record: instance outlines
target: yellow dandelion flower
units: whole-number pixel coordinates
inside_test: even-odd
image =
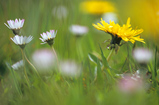
[[[98,1],[86,1],[81,3],[80,6],[81,11],[86,12],[84,13],[97,14],[102,14],[108,12],[115,12],[116,10],[113,3],[112,2],[102,1],[96,0]]]
[[[122,26],[118,25],[120,24],[115,24],[113,20],[112,22],[110,19],[110,24],[106,23],[105,21],[101,19],[101,25],[100,23],[94,24],[93,25],[96,29],[104,31],[107,33],[109,33],[112,37],[111,43],[109,44],[115,44],[113,45],[117,44],[119,45],[121,40],[125,40],[123,41],[127,42],[129,41],[132,42],[134,45],[135,41],[139,41],[145,43],[144,40],[145,39],[140,38],[140,37],[139,33],[140,35],[143,31],[143,29],[134,29],[134,31],[131,27],[130,20],[130,18],[128,18],[127,23]]]

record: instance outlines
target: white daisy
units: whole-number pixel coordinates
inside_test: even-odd
[[[48,49],[39,49],[41,50],[36,50],[32,55],[32,59],[35,66],[40,73],[43,73],[51,71],[56,64],[56,58],[54,54],[53,52],[52,54],[52,50]]]
[[[55,33],[55,30],[50,30],[50,32],[45,32],[47,33],[40,34],[42,38],[38,38],[43,42],[42,44],[48,43],[50,46],[53,45],[54,41],[55,36],[56,38],[57,30]]]
[[[12,67],[14,70],[18,70],[20,67],[24,66],[23,60],[21,60],[12,65]]]
[[[152,51],[149,50],[144,48],[137,48],[133,50],[133,56],[135,60],[139,63],[140,63],[144,64],[149,62],[152,58],[153,56]]]
[[[81,73],[81,66],[76,63],[77,62],[71,61],[67,60],[69,61],[64,61],[60,63],[61,70],[61,74],[62,74],[69,77],[78,77]]]
[[[74,35],[78,36],[81,36],[87,33],[88,32],[88,28],[84,26],[76,25],[72,25],[72,27],[71,25],[69,29],[71,33],[72,32]]]
[[[29,37],[23,36],[25,37],[22,36],[16,35],[12,38],[10,39],[17,45],[18,45],[23,49],[27,43],[28,44],[33,38],[34,37],[30,35]]]
[[[106,23],[110,23],[110,20],[116,22],[114,23],[118,23],[118,17],[116,13],[112,12],[108,12],[108,13],[103,14],[102,19],[103,17],[103,21],[104,19]]]
[[[19,34],[20,29],[22,28],[25,20],[24,19],[20,20],[20,18],[18,22],[18,19],[15,19],[15,21],[13,20],[9,20],[7,21],[8,25],[5,23],[4,23],[8,28],[12,30],[15,35]]]
[[[53,8],[52,13],[52,15],[60,20],[65,19],[66,19],[68,15],[68,11],[66,7],[62,5],[61,6],[57,6]]]

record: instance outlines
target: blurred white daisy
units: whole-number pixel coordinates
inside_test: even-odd
[[[9,20],[7,21],[8,25],[5,23],[4,23],[8,28],[12,30],[15,35],[19,35],[20,30],[23,26],[25,20],[24,19],[20,20],[22,19],[17,20],[19,19],[15,19],[15,21],[13,20]]]
[[[103,14],[102,19],[105,20],[106,23],[110,23],[110,20],[116,22],[114,23],[118,23],[118,18],[116,13],[112,12],[108,12],[108,13]]]
[[[78,77],[81,73],[81,66],[76,63],[77,62],[71,61],[67,60],[69,61],[64,61],[60,63],[61,70],[61,74],[62,74],[69,77]]]
[[[137,48],[133,50],[133,56],[134,58],[137,62],[142,64],[147,63],[150,61],[153,56],[152,51],[149,50],[145,48]]]
[[[31,35],[29,37],[23,36],[25,37],[22,36],[16,35],[12,38],[10,39],[17,45],[19,45],[22,49],[26,46],[25,45],[29,43],[33,38]]]
[[[70,33],[71,31],[74,35],[78,36],[81,36],[87,33],[88,32],[88,28],[84,26],[77,25],[73,25],[69,27]]]
[[[55,33],[55,30],[50,30],[50,32],[45,32],[47,33],[40,34],[42,38],[38,38],[43,42],[42,44],[48,43],[50,46],[53,45],[54,41],[55,36],[56,38],[57,30]]]
[[[33,63],[39,72],[43,72],[41,73],[47,72],[51,70],[52,70],[52,69],[56,64],[56,58],[54,54],[53,55],[52,50],[46,49],[41,49],[36,51],[35,51],[32,56]]]
[[[61,5],[61,6],[54,7],[52,11],[53,16],[57,16],[56,17],[61,20],[67,18],[68,12],[68,11],[66,7]]]
[[[14,70],[18,70],[20,67],[24,66],[23,60],[21,60],[12,65],[12,67]]]

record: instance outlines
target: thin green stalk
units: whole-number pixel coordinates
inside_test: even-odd
[[[155,78],[157,77],[157,67],[156,69],[157,65],[156,67],[157,63],[157,47],[156,45],[155,54],[155,65],[154,66]]]
[[[157,62],[157,47],[156,45],[155,53],[155,57],[154,70],[154,85],[156,89],[157,87],[157,70],[156,66]]]
[[[13,70],[11,66],[7,61],[6,64],[11,73],[13,80],[13,81],[15,85],[15,87],[21,97],[22,97],[22,93],[19,86],[17,79]]]
[[[83,58],[83,54],[81,46],[81,42],[80,44],[81,41],[79,37],[76,37],[76,48],[77,54],[79,59],[82,60]]]
[[[60,68],[57,55],[55,50],[53,46],[53,44],[51,47],[53,51],[53,53],[54,53],[56,57],[57,63],[59,70],[60,71],[61,71]],[[64,79],[66,78],[62,76],[62,77],[65,81],[70,88],[70,85],[66,79]]]
[[[113,54],[114,50],[115,49],[112,49],[109,54],[107,58],[107,62],[108,62]],[[113,76],[110,71],[111,70],[107,70],[108,74],[112,77],[113,80],[115,80]],[[103,72],[104,70],[104,64],[101,69]],[[106,75],[105,71],[104,74]]]
[[[23,49],[21,49],[22,56],[24,67],[24,72],[26,81],[29,88],[30,88],[29,77],[28,79],[27,73],[25,67],[24,54]]]
[[[24,52],[24,56],[27,61],[33,68],[39,77],[40,77],[40,76],[33,64],[29,61]]]
[[[107,61],[108,63],[114,51],[114,49],[112,49],[109,54],[107,58]]]
[[[107,61],[108,63],[114,51],[114,49],[112,49],[109,54],[107,58]],[[104,68],[104,64],[101,69],[103,72]]]
[[[58,67],[59,71],[60,71],[59,63],[58,62],[58,58],[55,50],[53,46],[54,45],[50,45],[52,49],[54,55],[55,55]],[[51,79],[53,75],[53,74],[52,72]]]
[[[54,50],[53,44],[51,47],[53,51],[53,52],[55,55],[57,62],[58,68],[59,66],[59,64],[57,55],[55,49]]]
[[[132,68],[130,63],[129,62],[129,66],[131,74],[133,74]]]

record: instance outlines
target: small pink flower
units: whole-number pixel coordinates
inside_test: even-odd
[[[33,53],[32,58],[33,62],[35,66],[39,72],[44,73],[52,70],[53,68],[56,64],[56,58],[54,54],[53,55],[52,50],[48,49],[39,49],[41,50],[37,50]]]
[[[135,79],[130,76],[127,76],[119,80],[118,85],[118,86],[120,90],[121,91],[127,93],[135,92],[136,91],[143,89],[143,81],[139,78],[135,78]]]

